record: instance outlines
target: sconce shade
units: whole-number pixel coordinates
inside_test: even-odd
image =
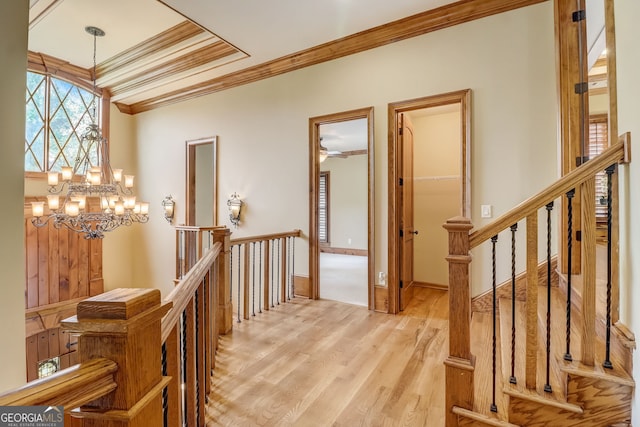
[[[240,198],[237,193],[234,192],[230,197],[227,202],[229,209],[229,217],[232,224],[237,228],[240,221],[241,210],[244,203]]]
[[[171,224],[174,218],[174,214],[175,202],[170,194],[163,199],[162,203],[164,214],[165,219]],[[148,210],[148,205],[146,206],[143,204],[138,207],[141,211]],[[135,206],[135,201],[133,201],[133,202]]]

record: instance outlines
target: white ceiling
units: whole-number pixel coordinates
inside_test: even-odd
[[[55,57],[84,68],[92,68],[93,38],[84,31],[85,26],[96,26],[105,31],[106,36],[97,39],[98,85],[111,90],[113,102],[128,105],[158,96],[310,48],[377,26],[454,2],[450,0],[235,0],[30,0],[31,10],[30,17],[29,50]],[[159,33],[175,27],[188,19],[206,31],[167,49],[156,48],[153,44]],[[100,73],[100,67],[136,45],[154,46],[145,56],[121,65],[117,72]],[[229,44],[238,50],[206,61],[199,50],[216,44],[225,46]],[[173,70],[175,63],[185,64],[180,71]],[[172,71],[161,74],[167,68]]]

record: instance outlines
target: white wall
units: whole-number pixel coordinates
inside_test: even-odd
[[[640,51],[637,46],[640,35],[636,19],[640,14],[640,3],[636,1],[620,0],[615,3],[616,46],[617,68],[619,127],[619,134],[630,131],[632,135],[632,151],[636,152],[630,166],[621,168],[620,186],[621,194],[621,245],[620,249],[621,263],[621,282],[620,309],[621,321],[637,334],[640,330],[640,263],[640,195],[638,184],[640,182],[640,162],[637,155],[637,142],[640,137],[640,88],[637,82],[640,65]],[[632,417],[632,425],[640,425],[640,400],[637,389],[633,400]],[[634,354],[634,378],[640,378],[640,351],[636,350]]]
[[[329,203],[330,215],[330,246],[336,248],[368,250],[368,212],[367,208],[368,196],[368,160],[367,155],[358,155],[345,158],[327,158],[321,165],[321,171],[330,171],[329,186],[330,199]]]
[[[2,345],[0,352],[0,392],[20,385],[26,381],[25,332],[25,287],[23,207],[24,199],[24,157],[25,89],[26,85],[28,1],[2,1],[0,5],[0,58],[2,58],[2,77],[0,81],[0,133],[2,144],[2,156],[0,156],[0,180],[3,184],[2,194],[3,212],[0,222],[0,269],[2,276],[0,287],[0,338]]]
[[[103,274],[105,291],[122,287],[141,287],[145,286],[134,281],[132,260],[137,258],[135,253],[136,247],[135,243],[142,224],[134,224],[129,227],[122,227],[112,232],[106,234],[103,240]],[[137,172],[137,156],[136,146],[133,142],[135,137],[135,121],[131,116],[120,114],[116,107],[112,104],[110,112],[110,122],[111,122],[109,139],[110,147],[110,162],[113,168],[122,168],[124,173],[134,175],[134,191],[138,201],[150,201],[140,194],[140,177]],[[157,215],[162,210],[155,203],[149,210]]]
[[[234,232],[234,236],[252,235],[299,228],[308,236],[308,117],[374,106],[376,271],[387,271],[387,103],[468,88],[472,88],[472,203],[474,223],[479,226],[486,222],[478,218],[479,204],[492,203],[498,215],[556,180],[556,109],[554,49],[553,4],[545,3],[482,19],[218,93],[136,115],[138,151],[146,156],[138,166],[140,192],[154,206],[168,193],[175,195],[179,208],[184,202],[184,141],[210,135],[219,135],[219,204],[224,205],[223,197],[236,191],[244,196],[247,206],[243,224]],[[135,283],[145,283],[169,290],[173,275],[173,235],[164,222],[152,220],[142,230],[136,249]],[[296,245],[296,273],[306,274],[308,245],[303,241]],[[474,261],[474,275],[484,275],[486,270],[475,267],[477,256]],[[474,293],[484,286],[482,280],[474,280]]]
[[[448,234],[443,232],[442,225],[450,218],[461,215],[461,136],[460,111],[431,115],[413,118],[414,136],[414,227],[420,233],[414,237],[414,281],[449,286],[448,264],[445,259],[448,253]]]

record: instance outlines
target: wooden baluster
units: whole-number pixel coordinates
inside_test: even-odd
[[[168,403],[167,408],[168,412],[167,417],[169,427],[177,427],[181,425],[182,415],[182,405],[180,361],[181,360],[180,351],[180,345],[178,324],[176,324],[165,341],[166,351],[167,376],[171,377],[171,381],[167,386],[167,393]]]
[[[538,299],[538,214],[537,211],[526,217],[527,249],[526,247],[527,259],[526,317],[526,350],[525,373],[526,389],[536,390],[537,357],[538,341],[538,326],[537,321]]]
[[[516,255],[516,239],[517,223],[510,227],[511,235],[511,307],[512,311],[511,316],[511,374],[509,380],[510,384],[517,384],[517,379],[515,374],[516,330]]]
[[[606,169],[607,181],[607,280],[606,303],[606,316],[605,351],[605,359],[602,366],[608,369],[612,369],[613,365],[610,358],[612,315],[612,249],[612,201],[613,175],[616,169],[617,169],[616,164],[614,164]]]
[[[582,237],[581,244],[583,257],[582,268],[583,289],[582,308],[582,317],[583,319],[582,330],[581,362],[588,366],[594,366],[595,344],[595,319],[596,297],[595,289],[596,283],[596,234],[595,211],[595,178],[591,177],[581,185],[582,207]]]
[[[186,413],[187,426],[196,426],[196,395],[197,391],[196,386],[196,345],[195,322],[194,301],[192,297],[186,307],[184,319],[184,325],[186,338],[184,359],[185,357],[186,374],[186,378],[184,386],[186,395],[186,405],[183,409]]]
[[[197,251],[197,256],[195,260],[194,264],[203,257],[203,242],[204,230],[200,229],[197,232],[197,246],[198,244]]]
[[[286,256],[287,252],[287,245],[286,238],[280,238],[281,243],[282,241],[280,258],[281,264],[281,278],[280,276],[281,282],[281,296],[282,302],[287,302],[287,260]]]
[[[264,262],[263,276],[264,288],[264,306],[265,310],[270,310],[270,283],[269,279],[270,271],[270,262],[269,264],[270,256],[270,241],[266,240],[264,246],[265,246],[263,258]]]
[[[196,401],[197,405],[196,412],[197,425],[204,425],[204,418],[206,399],[206,383],[209,377],[210,370],[206,369],[207,352],[205,346],[205,334],[206,330],[205,325],[207,317],[205,315],[205,296],[204,285],[205,277],[201,282],[196,292],[195,305],[195,312],[196,354],[195,363],[196,361],[196,379],[197,377]]]
[[[566,193],[567,219],[567,271],[567,289],[565,337],[566,341],[566,351],[564,356],[564,360],[569,361],[573,360],[571,353],[571,335],[572,291],[572,276],[571,271],[573,247],[573,205],[572,201],[575,195],[575,190],[573,189]]]
[[[497,349],[496,345],[497,339],[496,335],[497,325],[497,314],[496,281],[496,247],[498,236],[496,235],[491,238],[492,248],[492,399],[490,407],[490,412],[497,412],[496,397],[497,360]]]
[[[243,290],[244,294],[243,303],[243,307],[244,319],[249,319],[249,303],[250,291],[249,287],[250,267],[250,243],[245,243],[243,246],[244,251],[243,284]]]
[[[160,305],[160,291],[153,289],[117,289],[79,302],[77,309],[77,316],[64,320],[61,325],[65,330],[79,333],[78,346],[79,362],[86,362],[97,357],[103,357],[115,361],[119,367],[115,375],[118,387],[110,394],[96,400],[71,415],[75,418],[82,419],[85,427],[117,426],[130,427],[159,426],[163,424],[162,391],[171,379],[162,375],[161,352],[161,320],[172,304]]]
[[[216,285],[216,279],[218,276],[218,270],[220,266],[219,258],[212,265],[207,275],[206,288],[207,297],[206,302],[208,306],[206,321],[207,327],[206,343],[207,357],[207,395],[209,395],[211,382],[209,378],[213,373],[215,366],[215,356],[218,346],[218,335],[219,331],[218,318],[218,289]]]
[[[218,257],[218,264],[217,273],[214,281],[217,285],[217,326],[218,324],[217,334],[227,334],[232,330],[233,324],[233,310],[231,298],[231,278],[229,273],[231,266],[231,250],[230,237],[231,233],[229,229],[225,227],[216,227],[213,231],[214,239],[214,243],[222,243],[222,250]]]
[[[547,270],[547,300],[546,323],[546,381],[544,387],[544,392],[552,392],[552,387],[550,383],[551,345],[551,213],[555,202],[551,202],[546,205],[547,215],[547,262],[546,266]]]
[[[175,279],[179,279],[181,274],[180,266],[181,252],[180,236],[181,230],[176,229],[176,270]]]
[[[446,385],[446,427],[457,426],[457,417],[452,411],[452,407],[456,406],[468,409],[473,409],[474,392],[474,370],[475,362],[470,350],[471,299],[470,294],[469,265],[471,261],[469,236],[469,232],[473,227],[469,219],[461,217],[457,217],[448,220],[444,225],[449,234],[449,254],[447,258],[449,265],[449,311],[450,315],[449,326],[449,355],[445,361]]]

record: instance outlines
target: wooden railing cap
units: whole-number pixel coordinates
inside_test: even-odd
[[[470,219],[466,217],[461,216],[457,216],[448,219],[443,225],[443,228],[450,230],[470,230],[473,226]]]
[[[161,301],[161,294],[158,289],[120,288],[89,298],[79,303],[77,307],[77,320],[96,319],[115,319],[124,320],[133,318],[135,316],[160,305]]]

